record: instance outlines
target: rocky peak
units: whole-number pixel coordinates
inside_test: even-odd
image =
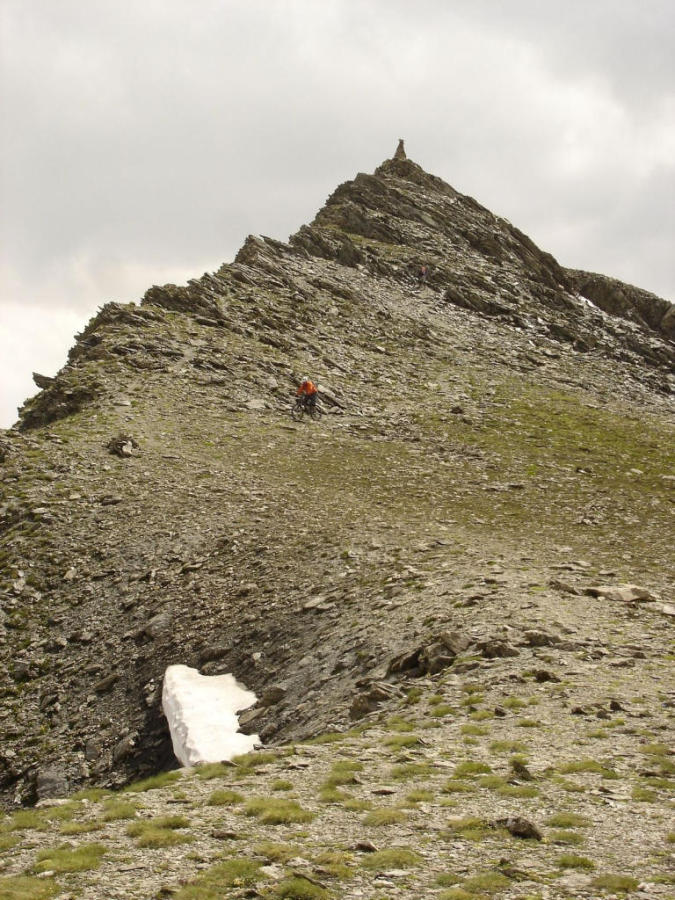
[[[286,241],[250,235],[233,261],[182,285],[151,286],[139,305],[106,304],[84,328],[60,373],[22,409],[21,426],[0,439],[0,722],[8,734],[0,755],[0,787],[9,799],[28,803],[56,772],[50,783],[117,785],[165,766],[172,759],[158,691],[166,665],[181,663],[213,675],[231,671],[262,698],[249,723],[268,742],[301,738],[402,701],[409,678],[434,679],[442,668],[492,677],[494,661],[520,658],[515,644],[537,616],[573,627],[586,608],[583,592],[611,572],[661,598],[670,554],[668,509],[673,344],[664,325],[672,320],[672,306],[620,283],[564,268],[515,227],[401,154],[337,187],[313,221]],[[319,383],[322,422],[294,422],[288,412],[301,372]],[[566,652],[584,652],[598,640],[590,622],[583,645],[570,640]],[[537,656],[525,671],[550,672]],[[514,667],[498,677],[524,678]]]

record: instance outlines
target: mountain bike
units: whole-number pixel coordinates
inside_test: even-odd
[[[318,403],[310,404],[307,403],[306,399],[298,396],[291,410],[291,416],[294,421],[301,421],[304,415],[308,415],[316,421],[320,420],[323,415],[323,410],[319,407]]]

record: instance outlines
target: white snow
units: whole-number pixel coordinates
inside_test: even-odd
[[[165,672],[162,696],[162,707],[168,722],[175,755],[184,766],[192,766],[200,763],[226,761],[236,755],[248,752],[261,743],[257,735],[245,735],[238,732],[239,723],[237,713],[253,705],[257,699],[254,693],[238,683],[232,674],[209,676],[202,675],[198,670],[184,665],[170,665]]]

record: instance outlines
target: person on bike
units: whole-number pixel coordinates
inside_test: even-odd
[[[419,269],[417,278],[419,286],[423,286],[427,282],[429,271],[427,264],[422,264]]]
[[[315,406],[318,392],[316,385],[312,382],[308,376],[303,376],[300,384],[297,390],[297,396],[302,399],[306,409],[310,410]]]

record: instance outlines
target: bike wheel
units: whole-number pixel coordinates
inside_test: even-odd
[[[291,416],[294,421],[298,422],[302,420],[305,410],[304,405],[300,403],[295,403],[291,409]]]
[[[318,405],[314,405],[310,411],[311,418],[317,421],[319,421],[323,415],[323,411]]]

